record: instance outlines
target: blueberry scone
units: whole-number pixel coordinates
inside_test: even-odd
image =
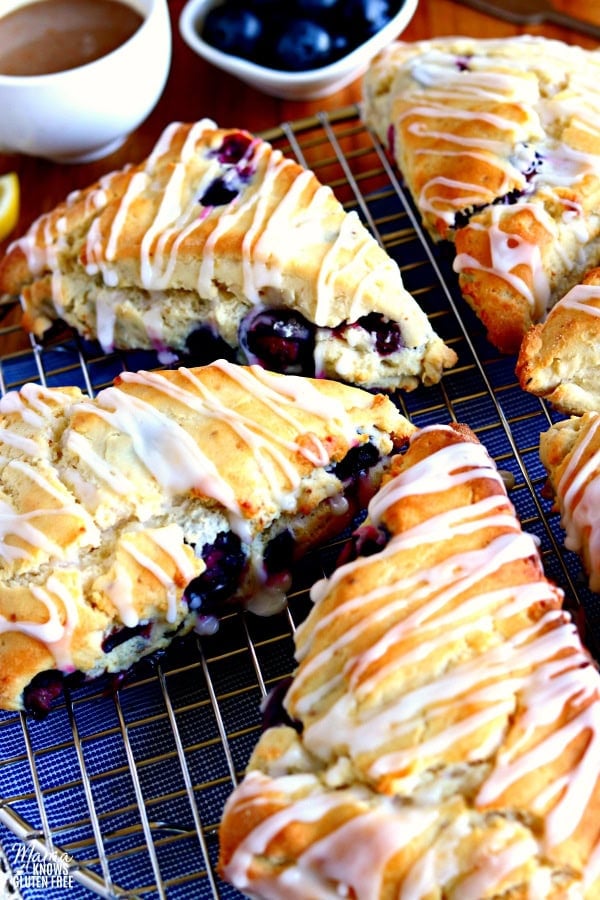
[[[364,82],[366,119],[390,151],[433,239],[455,242],[454,266],[462,294],[482,321],[491,342],[503,352],[516,352],[529,326],[543,319],[549,308],[593,266],[600,263],[600,53],[540,37],[524,36],[500,39],[443,38],[424,42],[391,44],[374,60]]]
[[[588,411],[600,410],[600,370],[598,364],[598,349],[600,345],[600,268],[594,268],[554,306],[544,322],[532,326],[525,335],[518,355],[516,371],[521,387],[532,394],[544,398],[558,410],[567,414],[580,415]]]
[[[540,457],[549,477],[549,484],[556,507],[560,514],[565,536],[564,541],[566,548],[580,555],[588,576],[591,589],[595,592],[600,592],[600,519],[598,515],[598,498],[600,494],[600,412],[587,412],[580,416],[573,416],[556,423],[540,436]]]
[[[434,332],[427,317],[403,286],[400,269],[353,212],[346,212],[330,188],[321,184],[313,174],[263,140],[244,131],[218,128],[207,119],[193,124],[174,123],[166,129],[146,161],[108,175],[87,189],[72,194],[65,202],[33,223],[26,235],[14,242],[0,265],[0,294],[22,296],[25,327],[40,336],[59,318],[88,338],[97,338],[106,352],[114,348],[155,348],[164,360],[201,353],[238,353],[237,360],[288,373],[333,378],[367,388],[396,389],[437,382],[457,357]]]
[[[490,900],[529,898],[594,900],[600,893],[600,676],[562,604],[562,592],[545,578],[535,538],[522,530],[498,472],[484,448],[465,426],[430,426],[414,433],[406,454],[395,458],[384,486],[370,503],[368,524],[357,533],[356,555],[312,589],[314,606],[295,636],[298,666],[283,698],[280,724],[271,724],[259,740],[245,775],[226,802],[220,833],[220,870],[224,878],[251,897],[287,900],[310,898]]]
[[[207,367],[124,374],[92,400],[76,388],[48,388],[32,383],[0,400],[0,476],[2,536],[0,544],[0,708],[25,708],[41,714],[66,673],[82,673],[87,677],[127,669],[133,662],[192,629],[209,633],[217,627],[219,614],[234,604],[265,614],[282,608],[293,562],[302,552],[346,528],[376,490],[388,459],[403,446],[412,428],[388,398],[335,382],[274,374],[262,369],[218,361]]]

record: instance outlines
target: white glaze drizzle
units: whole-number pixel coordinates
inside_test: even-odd
[[[50,505],[42,505],[26,512],[17,513],[7,502],[0,502],[0,556],[8,562],[18,559],[28,559],[31,555],[31,551],[8,543],[5,538],[12,535],[23,541],[31,547],[53,555],[62,555],[60,548],[46,532],[35,526],[35,520],[45,517],[71,517],[79,520],[83,537],[86,543],[98,540],[98,530],[87,510],[73,499],[67,500],[64,493],[57,489],[50,481],[46,473],[39,471],[24,460],[14,459],[7,464],[6,469],[19,472],[28,480],[34,483],[42,494],[50,498]]]
[[[538,849],[533,839],[523,838],[512,842],[509,828],[506,834],[482,835],[478,857],[484,861],[484,865],[474,866],[472,872],[465,878],[460,878],[457,889],[460,900],[480,900],[501,884],[503,879],[521,865],[535,857]],[[464,816],[453,823],[446,838],[442,833],[434,846],[419,857],[403,882],[398,900],[413,900],[427,897],[431,892],[433,883],[446,883],[460,876],[459,856],[461,838],[468,834],[469,824]],[[549,895],[548,884],[546,893],[535,894],[530,900],[539,900]],[[507,846],[501,846],[506,838],[510,841]]]
[[[241,511],[232,488],[220,475],[216,466],[202,451],[191,435],[173,419],[142,400],[115,387],[111,387],[100,392],[93,403],[79,403],[80,410],[102,419],[119,433],[130,436],[133,452],[165,492],[174,495],[196,490],[222,504],[237,527],[243,529]]]
[[[548,306],[550,295],[550,284],[548,276],[544,268],[540,248],[537,244],[526,241],[522,236],[505,230],[501,226],[505,217],[506,208],[499,205],[490,208],[488,223],[471,221],[469,226],[472,230],[484,231],[488,234],[491,260],[491,264],[487,267],[469,253],[457,253],[453,263],[454,272],[461,273],[467,268],[500,276],[519,294],[527,301],[535,319],[539,319]],[[537,219],[546,218],[546,228],[552,227],[541,205],[523,201],[520,208],[529,210]],[[532,284],[530,287],[523,277],[514,271],[519,266],[524,266],[531,274]]]
[[[223,246],[239,242],[239,272],[232,277],[241,297],[253,305],[279,303],[298,309],[320,327],[331,327],[343,320],[357,318],[372,308],[372,285],[384,281],[406,299],[398,266],[385,254],[370,255],[367,267],[363,257],[375,243],[354,212],[344,213],[330,187],[316,184],[315,175],[258,138],[251,139],[243,159],[234,164],[219,159],[219,131],[212,121],[204,120],[192,126],[179,149],[175,149],[181,123],[167,126],[144,165],[105,176],[100,186],[91,192],[83,204],[88,215],[86,240],[80,255],[89,276],[99,276],[96,334],[106,352],[114,348],[117,310],[125,295],[119,293],[119,248],[127,239],[127,222],[139,219],[135,206],[154,203],[154,179],[161,178],[160,195],[136,252],[128,260],[129,271],[125,291],[133,286],[148,295],[157,315],[141,318],[152,344],[164,329],[165,297],[160,292],[172,289],[175,269],[186,246],[191,245],[195,258],[195,285],[186,285],[216,309],[219,302],[221,277],[216,270]],[[32,273],[50,272],[52,297],[58,316],[66,312],[63,290],[65,258],[69,256],[66,217],[57,228],[50,213],[32,225],[27,234],[16,242],[25,252]],[[214,180],[237,169],[240,180],[239,194],[220,206],[202,205],[201,199]],[[319,276],[305,278],[299,260],[309,252]],[[415,310],[421,342],[431,329],[426,317]],[[81,202],[81,192],[74,192],[67,201],[69,207]],[[342,267],[338,254],[348,245],[352,250]],[[190,185],[189,164],[196,155],[193,166],[198,173]],[[282,297],[283,279],[289,267],[291,276]],[[118,198],[112,182],[125,182]],[[349,284],[355,284],[354,297],[347,296]],[[169,154],[169,165],[162,159]]]
[[[130,482],[122,473],[115,469],[92,447],[91,442],[78,432],[70,429],[65,432],[64,443],[67,449],[78,457],[83,463],[91,468],[97,478],[104,483],[115,493],[126,497],[132,488]]]
[[[482,846],[479,866],[459,882],[461,899],[474,900],[505,888],[504,879],[536,859],[540,862],[577,830],[597,788],[600,765],[600,680],[568,615],[556,605],[563,594],[543,579],[480,590],[481,579],[494,583],[494,574],[513,560],[539,558],[535,538],[522,532],[507,497],[502,479],[481,445],[462,442],[447,445],[397,475],[369,505],[373,523],[384,523],[387,512],[404,498],[422,496],[483,478],[496,482],[498,492],[477,503],[431,517],[412,529],[393,536],[377,558],[392,557],[420,543],[446,541],[450,556],[394,583],[374,586],[367,594],[349,591],[347,600],[322,615],[321,607],[342,581],[374,560],[370,556],[344,565],[313,589],[314,609],[296,633],[299,664],[287,702],[290,713],[303,721],[302,747],[331,767],[342,754],[374,783],[370,806],[391,801],[377,792],[378,778],[399,772],[398,791],[407,808],[396,806],[396,826],[364,811],[352,825],[373,855],[368,883],[343,875],[354,870],[347,858],[343,825],[320,839],[315,861],[306,850],[285,875],[261,878],[257,884],[247,875],[253,856],[268,855],[267,845],[286,825],[344,801],[345,789],[327,791],[322,798],[311,791],[301,800],[295,797],[302,782],[251,772],[229,800],[230,805],[249,808],[272,799],[284,807],[253,829],[235,852],[227,872],[233,883],[266,898],[329,896],[344,896],[350,887],[361,900],[379,897],[377,886],[390,855],[411,843],[408,814],[436,817],[439,807],[413,803],[411,787],[402,788],[404,773],[436,765],[456,740],[474,736],[465,763],[488,761],[471,814],[476,816],[491,808],[503,814],[516,783],[559,757],[570,741],[589,734],[589,740],[570,770],[547,782],[530,803],[530,810],[544,823],[539,841],[532,831],[511,832],[515,825],[508,816],[488,852]],[[429,682],[391,692],[385,683],[404,668],[409,673],[421,659],[468,638],[492,634],[496,623],[522,616],[539,603],[548,610],[506,638],[490,642],[475,655],[458,660]],[[400,888],[401,900],[423,900],[462,872],[458,856],[461,834],[469,834],[470,824],[456,820],[445,845],[417,857]],[[475,551],[452,551],[453,535],[500,526],[504,532]],[[530,887],[536,899],[552,896],[550,870],[541,866]],[[591,854],[581,878],[591,885],[600,871],[600,844]],[[426,709],[429,737],[402,744],[402,736],[411,734]],[[518,705],[520,738],[503,747],[503,736]],[[339,636],[318,652],[310,648],[329,627]],[[476,738],[476,728],[498,722],[486,737]],[[378,692],[381,699],[376,706],[359,704]],[[333,659],[339,660],[337,676],[324,666]],[[372,761],[361,770],[362,753],[372,754]],[[406,645],[405,638],[419,633],[419,642]],[[318,681],[320,670],[327,671],[326,684]],[[308,679],[317,676],[316,686],[308,690]],[[446,426],[433,426],[422,431],[448,430]],[[330,860],[325,873],[319,867],[323,859]],[[292,884],[296,893],[285,893]]]
[[[300,411],[310,412],[319,416],[324,422],[331,422],[328,413],[335,412],[333,423],[348,441],[355,439],[355,427],[341,403],[323,401],[321,409],[317,414],[318,391],[305,382],[303,391],[298,387],[290,400],[292,386],[279,379],[283,389],[277,390],[277,380],[264,378],[259,367],[245,370],[220,360],[213,364],[242,387],[246,393],[263,403],[299,436],[288,440],[250,416],[228,407],[188,369],[179,370],[190,384],[190,390],[175,385],[158,373],[123,373],[122,380],[129,384],[147,384],[183,404],[199,416],[226,422],[250,449],[276,500],[288,508],[294,501],[293,491],[299,486],[300,474],[293,460],[287,458],[278,448],[299,454],[315,466],[325,466],[330,459],[326,446],[316,434],[305,432]],[[247,530],[241,510],[230,485],[224,480],[217,468],[182,427],[153,407],[116,389],[107,389],[110,393],[109,406],[116,404],[126,413],[120,415],[117,425],[120,431],[131,434],[135,451],[162,486],[168,490],[181,491],[196,487],[222,504],[229,513],[232,527],[245,534]],[[273,461],[289,482],[286,490],[278,486],[277,474],[273,467]],[[102,407],[106,406],[105,392],[101,392],[96,402]],[[181,458],[181,463],[174,466],[173,460]],[[131,415],[127,414],[131,403]]]
[[[129,384],[148,385],[181,402],[194,413],[228,423],[250,447],[255,457],[264,454],[272,461],[261,468],[272,480],[272,462],[276,461],[294,489],[299,484],[299,474],[296,467],[277,447],[299,454],[316,467],[326,465],[331,460],[326,446],[316,434],[306,434],[302,413],[314,415],[351,445],[356,440],[356,428],[342,402],[325,396],[308,382],[293,378],[277,378],[257,367],[246,371],[221,360],[214,365],[283,421],[298,438],[283,438],[237,410],[228,408],[216,393],[208,391],[191,370],[180,370],[190,384],[190,390],[178,387],[158,373],[123,373],[122,381]],[[85,399],[73,404],[73,410],[100,417],[119,431],[131,437],[135,453],[166,491],[184,491],[202,484],[204,493],[222,503],[236,521],[242,513],[230,487],[219,474],[216,468],[183,427],[139,398],[112,386],[100,392],[94,403]],[[68,427],[63,434],[64,445],[88,464],[99,479],[120,495],[126,495],[130,489],[128,480],[99,457],[86,437]],[[41,426],[41,414],[51,415],[52,405],[41,401],[55,396],[41,388],[33,390],[26,388],[23,394],[40,409],[40,414],[31,412],[18,394],[12,393],[3,398],[0,412],[18,412],[34,426]],[[370,396],[357,395],[357,403],[365,405],[371,402]],[[70,398],[57,393],[56,398],[68,402]],[[50,485],[45,481],[39,485],[49,491]],[[41,477],[29,468],[30,477]],[[276,490],[275,481],[271,480],[272,490]]]
[[[35,429],[39,429],[43,427],[45,419],[52,416],[57,407],[68,405],[73,399],[67,394],[62,392],[58,389],[50,389],[36,383],[27,383],[18,391],[11,391],[0,398],[0,415],[18,414],[26,423]]]
[[[600,285],[580,284],[573,287],[556,305],[556,309],[571,309],[592,316],[600,317]]]
[[[56,552],[58,548],[55,542],[31,522],[41,515],[41,511],[37,510],[27,513],[16,514],[13,508],[4,502],[0,502],[0,557],[7,562],[31,558],[31,550],[6,541],[6,537],[15,537],[22,541],[31,548],[37,548],[49,554]],[[63,509],[50,511],[50,514],[63,515]],[[44,509],[43,514],[48,516],[48,511]]]
[[[103,487],[124,499],[137,490],[128,477],[101,455],[85,427],[79,431],[71,422],[80,414],[97,416],[120,434],[131,438],[133,452],[167,493],[197,490],[222,504],[234,531],[250,543],[253,531],[234,494],[233,488],[183,425],[134,394],[136,386],[153,388],[170,400],[183,405],[194,422],[206,420],[228,425],[247,447],[275,500],[284,508],[293,508],[300,479],[296,455],[314,466],[325,466],[331,461],[325,437],[343,438],[351,447],[356,441],[356,425],[342,401],[322,393],[307,380],[278,377],[257,367],[246,370],[221,360],[213,366],[239,387],[230,406],[223,402],[219,392],[210,390],[192,370],[180,369],[184,385],[176,385],[159,372],[122,373],[124,388],[112,387],[100,392],[94,401],[31,384],[0,399],[0,412],[5,418],[1,433],[7,446],[24,446],[33,461],[23,458],[4,462],[5,468],[32,482],[49,507],[18,513],[6,502],[0,503],[0,556],[10,563],[33,558],[37,552],[57,561],[70,553],[53,540],[51,530],[39,524],[41,517],[69,517],[81,523],[74,541],[97,547],[102,538],[85,504],[95,509]],[[88,467],[94,477],[79,478],[77,464],[66,463],[65,480],[72,485],[74,496],[56,487],[45,468],[34,464],[38,444],[13,430],[24,421],[30,428],[44,430],[47,418],[54,416],[59,406],[67,407],[66,426],[61,435],[62,447]],[[183,550],[180,528],[174,526],[156,533],[146,532],[171,559],[178,573],[175,579],[150,556],[125,539],[120,546],[143,568],[150,571],[167,593],[166,621],[176,622],[178,593],[174,584],[188,583],[197,571]],[[103,588],[127,627],[139,624],[132,584],[124,566],[117,566],[113,579],[101,579]],[[267,429],[251,412],[261,403],[283,424],[280,429]],[[367,408],[373,399],[367,393],[353,392],[357,406]],[[304,415],[311,415],[320,423],[315,432],[307,432]],[[237,407],[236,396],[250,398],[246,413]],[[37,632],[52,652],[44,630]]]
[[[73,671],[74,667],[71,649],[71,641],[79,618],[77,608],[68,588],[63,585],[57,577],[50,575],[45,588],[32,584],[31,591],[32,595],[46,608],[48,616],[45,622],[22,621],[11,621],[0,615],[0,634],[14,632],[22,633],[45,645],[54,658],[57,666],[64,672]],[[59,608],[52,595],[58,598],[63,609],[64,622],[62,622]]]
[[[565,533],[565,547],[579,554],[582,550],[585,542],[589,548],[586,557],[588,561],[590,585],[596,592],[600,587],[600,524],[597,513],[600,496],[600,450],[589,452],[600,427],[600,415],[591,413],[586,416],[585,430],[581,432],[557,483],[555,489],[561,512],[561,523]]]
[[[385,802],[371,808],[365,805],[369,795],[356,789],[329,794],[313,792],[292,804],[283,807],[250,832],[238,846],[227,867],[227,876],[242,889],[258,890],[259,897],[299,900],[345,896],[342,888],[353,889],[355,897],[365,900],[378,897],[385,865],[396,850],[399,830],[406,841],[426,830],[437,818],[436,811],[396,810],[391,802]],[[294,869],[257,883],[246,876],[253,857],[263,855],[269,843],[280,831],[296,822],[309,823],[346,804],[359,807],[353,816],[325,838],[309,846],[300,856]],[[257,772],[251,772],[240,786],[235,802],[241,806],[268,802],[270,781]],[[277,780],[277,788],[292,791],[302,786],[302,777],[284,777]],[[273,801],[278,802],[278,793],[274,792]]]
[[[176,523],[159,529],[147,529],[143,535],[164,552],[175,567],[175,572],[171,573],[154,559],[134,545],[135,533],[131,535],[124,535],[119,544],[119,549],[125,552],[142,568],[150,572],[164,590],[166,598],[166,607],[165,618],[168,623],[176,623],[178,610],[178,593],[176,587],[177,583],[189,583],[197,572],[183,550],[184,540],[181,528]],[[106,592],[118,611],[123,624],[128,627],[135,627],[140,621],[135,602],[135,585],[124,568],[119,565],[115,577],[106,587]]]
[[[281,284],[281,273],[277,273],[273,283],[268,260],[270,250],[265,233],[270,217],[269,208],[272,195],[276,196],[275,185],[282,172],[293,164],[278,151],[267,153],[266,145],[259,145],[255,151],[255,166],[259,163],[261,157],[267,155],[267,164],[261,188],[251,199],[253,214],[251,225],[246,231],[242,244],[243,290],[246,297],[255,305],[261,302],[261,289],[268,285],[276,287]],[[311,180],[310,172],[302,171],[279,201],[273,213],[273,228],[277,227],[283,231],[285,223],[291,219],[294,211],[294,205],[306,182]],[[280,238],[272,229],[271,234],[276,246]],[[261,233],[263,238],[260,244],[256,243]],[[245,211],[245,204],[240,204],[240,211]],[[214,243],[211,248],[214,254]],[[235,219],[230,223],[235,225]],[[257,252],[259,245],[261,253]]]
[[[473,269],[499,276],[527,300],[535,320],[541,319],[549,303],[548,277],[543,273],[538,248],[525,242],[521,235],[510,233],[509,216],[523,208],[544,207],[542,193],[562,187],[575,188],[587,175],[600,175],[600,157],[594,152],[585,152],[554,135],[561,134],[561,122],[586,132],[593,141],[599,141],[598,114],[600,100],[597,68],[588,67],[576,49],[561,50],[559,44],[552,44],[558,71],[555,84],[544,84],[544,78],[527,72],[528,64],[505,52],[509,43],[491,42],[489,56],[478,54],[476,47],[466,47],[465,67],[458,66],[456,54],[432,47],[423,55],[406,63],[414,82],[403,95],[403,111],[397,118],[394,126],[421,138],[424,143],[414,151],[418,155],[460,155],[465,159],[464,174],[452,181],[434,174],[420,187],[417,202],[423,212],[439,218],[452,228],[457,210],[483,206],[513,190],[524,192],[509,209],[501,206],[492,211],[492,222],[481,227],[489,230],[492,263],[488,268],[470,254],[460,253],[453,264],[456,272]],[[492,195],[484,183],[474,184],[469,181],[470,159],[486,163],[502,176]],[[591,235],[579,208],[563,218],[582,249]],[[445,122],[484,123],[488,133],[480,139],[442,127]],[[540,153],[533,170],[527,173],[519,149],[534,148]],[[525,265],[531,272],[532,287],[514,272],[516,265]],[[555,233],[557,224],[545,214],[541,223],[551,237]],[[519,108],[524,115],[520,122],[501,109],[503,105]],[[507,233],[498,226],[502,219],[506,222]],[[452,187],[452,191],[438,192],[439,187]],[[527,54],[527,40],[523,41],[524,60]],[[565,85],[560,84],[564,67]],[[574,264],[565,258],[567,269]],[[480,227],[472,220],[470,228]],[[530,69],[535,74],[536,61]]]

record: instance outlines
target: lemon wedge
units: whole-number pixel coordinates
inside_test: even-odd
[[[0,241],[7,237],[11,231],[15,228],[18,219],[20,204],[20,187],[18,175],[14,172],[10,172],[0,176]]]

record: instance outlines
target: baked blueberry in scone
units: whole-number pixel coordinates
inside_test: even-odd
[[[501,39],[447,38],[389,45],[373,61],[364,82],[365,118],[391,153],[434,240],[446,239],[455,242],[455,266],[462,294],[483,322],[491,342],[503,352],[516,352],[529,326],[543,319],[550,307],[593,266],[600,262],[600,53],[541,37],[521,36]]]
[[[272,900],[303,900],[307,898],[494,900],[525,898],[596,900],[600,893],[600,675],[562,603],[562,592],[545,577],[535,537],[522,531],[501,477],[484,447],[467,427],[439,425],[414,432],[407,453],[395,457],[384,484],[369,505],[368,529],[361,529],[369,553],[346,562],[312,589],[313,609],[295,633],[297,666],[290,683],[283,685],[283,710],[268,709],[267,727],[258,742],[246,773],[226,802],[220,830],[220,873],[247,896]]]
[[[392,455],[402,448],[413,428],[387,397],[331,381],[273,374],[263,369],[218,361],[207,367],[124,374],[92,400],[76,388],[48,388],[32,383],[0,400],[0,707],[44,713],[69,672],[92,678],[105,672],[119,672],[193,628],[205,634],[214,631],[223,612],[242,605],[264,615],[282,608],[293,562],[305,551],[346,528],[372,496]]]
[[[174,123],[165,130],[146,161],[104,176],[98,183],[70,195],[66,201],[34,222],[24,236],[13,242],[0,266],[0,294],[22,297],[24,326],[41,336],[55,320],[62,319],[87,338],[97,338],[103,348],[155,348],[165,364],[175,357],[191,364],[199,351],[202,363],[224,356],[286,373],[332,378],[368,388],[393,389],[436,383],[457,357],[433,330],[427,317],[403,286],[400,269],[353,212],[347,212],[331,190],[312,173],[263,140],[244,131],[219,128],[207,119],[191,124]]]

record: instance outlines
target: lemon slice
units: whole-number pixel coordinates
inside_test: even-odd
[[[15,228],[18,219],[20,203],[20,188],[18,176],[14,171],[0,176],[0,241],[7,237],[11,231]]]

